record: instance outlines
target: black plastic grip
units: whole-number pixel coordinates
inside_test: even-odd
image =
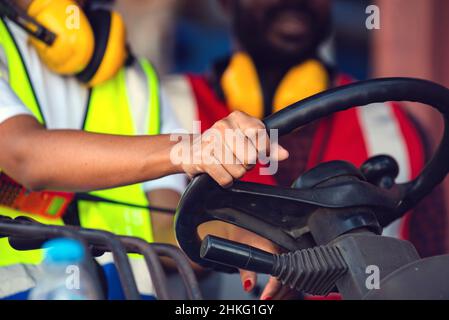
[[[268,274],[276,277],[284,285],[301,292],[312,294],[327,295],[335,285],[335,283],[347,270],[347,265],[338,248],[333,246],[324,246],[278,255],[263,251],[247,245],[212,236],[206,236],[202,243],[200,257],[212,262],[254,272]]]
[[[247,245],[209,235],[205,237],[202,242],[200,255],[203,259],[237,268],[265,274],[272,274],[275,262],[275,255],[255,248]]]

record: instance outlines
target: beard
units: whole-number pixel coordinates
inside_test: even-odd
[[[324,19],[305,2],[301,2],[301,4],[282,4],[274,6],[265,12],[262,17],[256,17],[248,10],[241,7],[239,1],[234,1],[232,26],[235,35],[242,49],[249,53],[256,63],[265,65],[265,64],[285,66],[290,66],[301,62],[308,58],[316,56],[319,46],[328,36],[331,30],[331,22],[329,18]],[[280,37],[280,41],[274,42],[270,37],[277,22],[279,22],[285,14],[296,14],[301,17],[302,23],[307,26],[305,33],[300,36],[294,37]]]

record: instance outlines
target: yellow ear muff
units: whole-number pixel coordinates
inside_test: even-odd
[[[238,52],[232,58],[221,79],[221,87],[225,96],[227,103],[231,110],[238,110],[243,111],[255,117],[262,118],[264,115],[263,97],[259,79],[256,68],[250,57],[246,53]],[[329,85],[329,78],[328,73],[324,66],[317,60],[310,59],[290,70],[283,79],[276,90],[273,103],[273,112],[278,111],[287,106],[295,102],[306,98],[327,89]]]
[[[231,110],[236,110],[243,111],[254,117],[262,118],[264,114],[263,109],[263,98],[257,71],[250,57],[246,53],[240,52],[236,52],[232,57],[228,67],[223,74],[221,81],[221,87],[226,98],[226,101]]]
[[[128,54],[126,43],[126,30],[124,22],[122,18],[118,13],[100,9],[92,11],[86,13],[93,29],[95,40],[95,47],[94,54],[89,64],[77,77],[81,81],[91,87],[104,82],[116,75],[117,73],[124,64]]]
[[[329,85],[329,76],[327,71],[323,65],[318,60],[311,59],[291,69],[285,76],[279,85],[274,96],[273,108],[273,112],[276,112],[294,103],[326,90]]]
[[[48,67],[51,71],[64,75],[73,75],[83,70],[88,64],[92,57],[94,50],[94,36],[88,20],[79,6],[72,0],[34,0],[30,5],[27,13],[48,29],[57,35],[53,44],[49,46],[37,39],[30,37],[30,42],[36,49],[40,58]]]

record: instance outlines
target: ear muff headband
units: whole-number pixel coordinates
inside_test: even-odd
[[[115,12],[100,9],[88,12],[87,16],[91,24],[95,39],[95,50],[92,58],[86,69],[76,76],[81,82],[85,83],[89,86],[95,86],[113,77],[120,69],[124,64],[128,54],[126,46],[126,31],[124,22],[120,15]]]
[[[87,17],[90,23],[94,36],[94,40],[95,45],[93,55],[88,64],[83,71],[76,75],[77,79],[84,83],[88,83],[93,77],[97,71],[100,65],[106,51],[107,45],[109,38],[109,34],[111,22],[111,14],[104,10],[95,10],[87,13]]]
[[[262,118],[264,115],[264,106],[262,90],[256,68],[249,55],[242,52],[238,52],[232,57],[229,65],[221,79],[221,86],[225,96],[227,103],[232,110],[238,110],[243,111],[255,117]],[[293,103],[311,96],[327,89],[329,85],[329,76],[327,70],[318,60],[310,59],[299,65],[292,68],[285,76],[276,90],[273,103],[273,112],[276,112]]]
[[[31,36],[30,41],[37,51],[41,59],[53,72],[63,75],[76,75],[79,80],[89,86],[94,86],[104,82],[116,75],[125,62],[128,55],[126,43],[126,33],[124,21],[118,13],[100,9],[91,10],[86,8],[86,13],[72,0],[33,0],[28,10],[28,14],[46,28],[56,34],[56,38],[51,46]]]
[[[34,19],[26,13],[26,11],[19,7],[11,0],[0,0],[0,16],[7,17],[25,31],[32,36],[47,44],[48,45],[52,45],[56,37],[56,35],[47,29],[41,24]]]
[[[73,75],[83,70],[88,64],[94,52],[94,36],[87,18],[77,4],[72,0],[35,0],[29,5],[28,14],[46,28],[56,34],[56,39],[50,47],[38,39],[30,37],[31,44],[35,47],[40,58],[53,72],[64,75]],[[73,21],[69,19],[71,14],[73,15]]]

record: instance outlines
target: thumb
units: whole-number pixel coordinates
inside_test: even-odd
[[[288,159],[289,156],[289,152],[287,150],[277,143],[273,143],[271,147],[270,155],[274,161],[282,161]]]

